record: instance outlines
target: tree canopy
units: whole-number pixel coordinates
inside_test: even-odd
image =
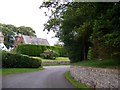
[[[71,62],[75,62],[88,59],[88,56],[95,59],[103,59],[115,57],[119,57],[120,55],[120,10],[120,2],[95,2],[70,2],[61,4],[60,2],[44,2],[40,7],[40,8],[44,7],[49,8],[49,12],[50,10],[52,14],[47,22],[44,26],[45,26],[44,30],[53,31],[56,33],[56,37],[60,37],[59,38],[64,44],[68,52],[68,55],[71,61]],[[48,14],[46,13],[45,13],[46,15]],[[91,52],[91,53],[88,52],[92,51]]]

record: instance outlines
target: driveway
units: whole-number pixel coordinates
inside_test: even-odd
[[[2,75],[0,75],[0,90],[2,89]]]
[[[2,79],[3,82],[2,83],[3,88],[75,88],[65,79],[64,74],[65,72],[69,70],[70,66],[48,66],[44,67],[46,69],[42,71],[33,72],[18,74],[4,76]]]

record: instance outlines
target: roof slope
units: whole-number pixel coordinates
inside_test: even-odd
[[[43,45],[49,45],[48,41],[47,40],[47,39],[38,38],[33,36],[22,35],[24,40],[25,45],[26,44],[30,44]]]

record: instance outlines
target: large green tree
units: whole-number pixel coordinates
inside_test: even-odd
[[[16,33],[19,34],[32,36],[36,36],[35,33],[35,32],[31,27],[19,26],[21,27],[17,27],[17,29]]]
[[[4,36],[4,44],[5,44],[7,48],[12,47],[13,47],[14,39],[15,33],[14,32],[16,31],[16,27],[12,25],[0,24],[0,32],[2,32]]]
[[[94,22],[93,33],[91,41],[92,41],[93,45],[94,58],[98,58],[102,59],[114,57],[119,57],[120,55],[120,48],[119,50],[120,46],[120,10],[119,12],[120,7],[120,3],[119,2],[117,3],[97,3],[96,5],[97,9],[96,7],[96,13],[99,13],[96,15],[98,15],[96,20]]]
[[[113,56],[117,53],[118,57],[120,52],[118,48],[120,48],[120,44],[119,39],[120,41],[120,34],[119,36],[120,30],[120,13],[119,8],[120,10],[120,4],[119,2],[105,3],[94,3],[70,2],[65,4],[61,4],[58,2],[44,2],[42,6],[40,7],[46,7],[50,9],[52,14],[49,20],[48,21],[45,25],[45,30],[51,31],[52,29],[55,33],[56,31],[56,36],[59,37],[60,40],[63,41],[66,48],[68,52],[69,57],[71,61],[71,62],[75,62],[88,59],[87,58],[88,52],[90,46],[93,50],[92,49],[93,53],[92,57],[95,58],[100,58],[106,59],[104,58],[109,58],[108,56],[112,57]]]
[[[54,3],[53,5],[56,9],[57,10],[53,12],[53,15],[55,16],[51,16],[49,21],[45,24],[45,29],[49,30],[47,31],[52,30],[54,31],[58,34],[55,36],[59,37],[60,40],[63,41],[66,48],[68,52],[69,57],[72,63],[73,62],[74,62],[87,59],[87,54],[89,46],[89,36],[91,35],[92,31],[92,19],[94,11],[90,11],[94,8],[92,3],[70,3],[64,4]],[[49,2],[45,3],[43,4],[45,5],[51,5],[51,3],[47,3]],[[89,16],[86,15],[90,14],[89,15]],[[90,33],[87,33],[88,32]]]

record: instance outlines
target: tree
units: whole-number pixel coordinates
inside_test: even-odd
[[[57,8],[55,12],[54,10],[54,17],[47,22],[47,24],[45,24],[45,29],[50,30],[56,31],[57,35],[55,36],[59,37],[60,40],[63,41],[66,48],[68,52],[69,57],[72,63],[73,62],[74,62],[87,59],[87,54],[89,46],[89,42],[88,40],[90,35],[92,30],[91,29],[91,22],[90,20],[87,24],[87,20],[90,19],[92,18],[89,16],[87,17],[87,14],[90,13],[91,11],[92,8],[93,10],[92,3],[67,3],[69,4],[65,4],[61,5],[60,3],[60,6],[55,4],[55,8]],[[84,13],[86,16],[83,16]],[[56,25],[56,21],[58,21],[57,23]],[[86,33],[86,32],[90,32],[90,33]],[[85,6],[88,5],[88,7]],[[58,15],[59,13],[59,17]],[[89,9],[89,12],[88,11]],[[83,11],[85,12],[82,12]],[[56,29],[57,28],[59,29]]]
[[[119,57],[120,59],[119,55],[120,57],[120,49],[119,51],[120,45],[120,41],[119,43],[120,39],[120,10],[119,12],[120,7],[120,3],[119,2],[117,3],[97,3],[96,8],[97,6],[96,11],[97,13],[98,11],[98,16],[96,20],[94,21],[94,25],[93,29],[94,27],[92,38],[93,38],[92,40],[93,44],[94,58],[104,59],[106,58]],[[103,8],[99,7],[102,6]],[[105,5],[106,4],[108,5]]]
[[[21,27],[17,27],[17,29],[16,33],[19,34],[32,36],[36,36],[35,33],[35,32],[31,27],[19,26]]]
[[[87,58],[87,56],[90,46],[93,50],[93,58],[109,58],[105,56],[109,56],[112,57],[115,53],[119,54],[120,52],[119,50],[120,46],[119,40],[120,40],[120,16],[120,10],[119,12],[120,7],[120,3],[115,2],[109,3],[90,3],[74,2],[70,2],[66,4],[61,4],[58,2],[44,2],[42,6],[40,7],[45,7],[49,8],[50,11],[51,9],[52,14],[50,17],[50,18],[46,24],[44,30],[48,30],[49,31],[54,30],[52,31],[56,32],[56,36],[63,42],[68,52],[68,55],[71,61],[71,62],[75,62],[88,59]]]
[[[5,39],[4,44],[5,44],[7,48],[12,47],[13,47],[14,39],[15,32],[14,34],[15,30],[16,32],[16,27],[12,25],[0,24],[0,32],[2,32],[4,36],[4,41]]]

